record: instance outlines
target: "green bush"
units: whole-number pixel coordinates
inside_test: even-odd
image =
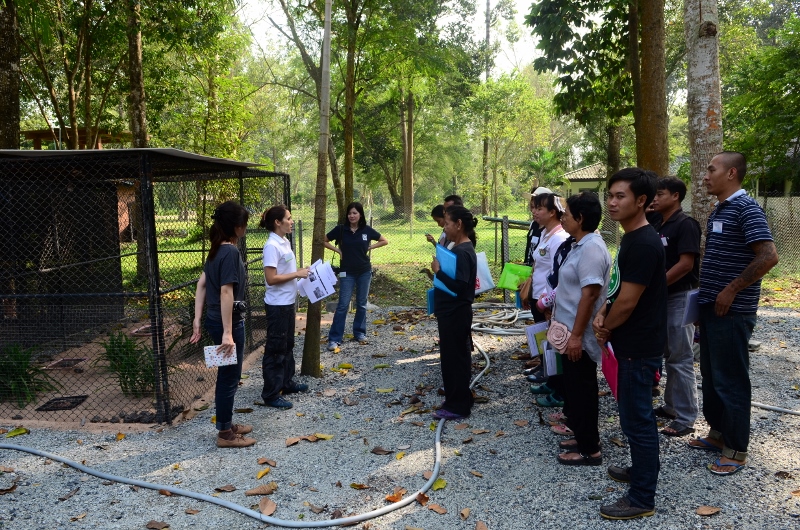
[[[47,392],[57,390],[60,386],[47,372],[44,368],[35,364],[34,359],[34,350],[30,348],[24,348],[18,345],[6,345],[0,352],[0,364],[3,374],[0,378],[0,401],[16,401],[18,407],[23,408],[29,403],[36,401],[36,397],[39,392]]]
[[[151,348],[129,337],[123,332],[110,335],[108,342],[100,343],[105,348],[99,360],[107,362],[107,370],[112,373],[118,382],[123,394],[140,398],[153,391],[155,387],[154,357]]]

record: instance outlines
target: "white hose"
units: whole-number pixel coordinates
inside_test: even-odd
[[[83,472],[102,479],[141,487],[156,490],[165,490],[171,493],[215,504],[272,525],[290,528],[318,528],[354,524],[387,514],[415,502],[418,494],[424,494],[433,484],[438,477],[441,464],[441,435],[446,420],[442,419],[438,424],[435,433],[435,462],[431,477],[420,489],[397,502],[375,510],[358,515],[336,519],[317,521],[291,521],[270,517],[235,503],[211,496],[167,485],[162,485],[101,472],[79,463],[54,454],[24,446],[12,444],[0,444],[0,449],[13,450],[25,452],[60,462]],[[489,355],[476,343],[475,345],[486,361],[486,367],[471,381],[470,388],[486,373],[490,365]]]

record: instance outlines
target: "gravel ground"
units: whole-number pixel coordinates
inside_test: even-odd
[[[435,390],[440,384],[436,321],[426,318],[403,318],[404,311],[372,310],[368,321],[386,320],[386,325],[369,324],[370,344],[345,343],[340,353],[323,352],[324,378],[298,378],[311,386],[311,392],[290,398],[296,406],[288,412],[254,406],[263,385],[257,361],[237,394],[236,407],[252,407],[254,412],[234,416],[239,423],[253,423],[257,445],[246,449],[216,449],[211,421],[213,407],[171,427],[154,427],[116,439],[119,426],[108,425],[107,431],[32,429],[29,435],[0,440],[58,454],[105,472],[213,495],[216,487],[232,484],[237,490],[218,493],[218,497],[246,506],[256,505],[260,497],[245,497],[244,491],[274,480],[279,488],[270,497],[278,505],[274,517],[297,522],[330,519],[336,509],[345,514],[360,513],[387,505],[383,498],[399,486],[413,492],[424,484],[423,472],[433,468],[434,437],[429,413],[401,415],[418,389],[426,409],[440,402]],[[716,477],[704,469],[712,455],[686,448],[684,439],[663,438],[656,515],[640,521],[614,522],[599,518],[599,505],[614,501],[625,490],[606,476],[606,465],[628,465],[628,452],[613,397],[601,397],[600,427],[605,461],[602,467],[565,467],[555,461],[557,436],[540,422],[541,415],[553,410],[536,407],[520,373],[524,362],[510,359],[524,342],[522,336],[475,335],[475,340],[492,356],[492,369],[479,383],[478,393],[489,401],[476,406],[464,429],[449,421],[444,427],[442,474],[447,487],[429,493],[430,501],[448,510],[443,515],[416,503],[356,527],[376,530],[418,528],[429,530],[474,529],[480,520],[490,529],[565,528],[800,528],[800,416],[753,408],[749,467],[733,477]],[[14,470],[0,475],[0,490],[16,486],[15,490],[0,496],[0,529],[109,528],[142,529],[152,520],[168,523],[171,528],[266,528],[264,523],[211,504],[101,480],[43,458],[16,451],[0,450],[0,465]],[[800,311],[762,308],[754,339],[763,343],[751,359],[754,401],[800,411]],[[332,439],[286,446],[285,439],[314,433],[333,434]],[[277,463],[261,480],[256,478],[262,456]],[[715,506],[722,510],[709,518],[696,515],[698,506]],[[353,364],[344,374],[330,370],[341,363]],[[394,452],[384,456],[370,452],[378,446]],[[696,426],[700,435],[708,429],[701,419]],[[351,488],[351,483],[368,485],[363,491]],[[302,337],[295,352],[300,359]],[[459,512],[470,510],[464,521]],[[607,389],[601,375],[601,390]]]

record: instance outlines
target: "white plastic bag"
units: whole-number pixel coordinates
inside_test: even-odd
[[[492,278],[487,258],[485,252],[477,253],[477,271],[475,287],[475,294],[479,294],[489,290],[495,287],[495,284]]]

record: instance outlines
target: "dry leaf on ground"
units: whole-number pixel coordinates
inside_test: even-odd
[[[395,503],[400,501],[407,492],[406,489],[398,486],[394,488],[394,490],[392,494],[386,496],[385,499],[389,502]]]
[[[459,513],[459,515],[462,520],[466,520],[469,516],[471,510],[469,509],[471,508],[463,508]]]
[[[263,497],[259,502],[259,509],[262,514],[268,516],[272,515],[276,511],[277,507],[276,503],[268,497]]]
[[[378,455],[387,455],[392,453],[395,451],[385,449],[380,446],[375,446],[371,451],[371,453]]]
[[[440,477],[435,480],[433,484],[431,489],[434,491],[440,490],[445,488],[447,484],[446,480]]]
[[[442,515],[447,513],[447,510],[443,507],[437,504],[430,504],[426,507],[430,510],[434,511],[439,514]]]
[[[228,484],[223,486],[215,488],[215,491],[222,492],[231,492],[236,491],[236,487],[230,484]]]
[[[188,507],[185,511],[185,513],[189,515],[193,515],[199,513],[200,511],[200,510],[189,508]]]
[[[489,433],[491,431],[484,429],[475,429],[471,431],[473,432],[472,433],[476,435]]]
[[[78,515],[70,518],[70,521],[74,522],[75,521],[85,518],[87,514],[86,512],[83,513]]]
[[[308,506],[311,511],[316,514],[322,513],[327,507],[327,505],[320,507],[314,505],[308,502]]]
[[[358,400],[349,396],[347,396],[343,399],[343,403],[348,406],[354,406],[358,404]]]
[[[473,441],[473,437],[471,436],[462,441],[463,444],[467,444],[472,442]]]
[[[125,439],[126,435],[124,433],[118,432],[115,438],[117,440],[115,441],[120,441],[124,439]]]
[[[326,397],[332,397],[336,395],[336,389],[330,388],[329,389],[325,389],[323,392],[323,396]]]
[[[475,476],[481,478],[483,477],[482,473],[479,472],[475,470],[470,470],[470,473]]]
[[[147,523],[146,528],[152,530],[162,530],[171,526],[168,523],[160,521],[159,521],[152,520]]]
[[[423,493],[418,493],[416,497],[416,501],[422,506],[426,506],[429,501],[429,497]]]
[[[705,505],[697,508],[696,513],[702,516],[710,516],[718,513],[721,511],[721,507],[706,506]]]
[[[58,498],[58,500],[63,502],[67,500],[76,494],[80,489],[81,488],[75,488],[63,496]]]
[[[299,437],[290,437],[292,438],[287,438],[285,442],[285,446],[288,447],[297,444],[303,438]]]
[[[432,471],[428,470],[427,469],[424,473],[423,471],[423,477],[425,480],[429,480],[432,476],[433,475]]]
[[[486,524],[482,521],[478,521],[476,524],[476,526],[475,530],[488,530],[488,528]]]
[[[277,467],[277,463],[274,460],[262,457],[258,459],[257,463],[260,465],[268,465],[272,467]]]
[[[327,440],[333,439],[334,435],[321,433],[320,433],[315,433],[312,435],[318,439]]]
[[[369,489],[369,486],[364,484],[358,483],[351,483],[350,486],[351,488],[359,490]]]
[[[624,447],[624,443],[620,438],[616,437],[610,437],[609,440],[611,442],[619,447]]]
[[[523,427],[528,426],[529,422],[528,420],[517,420],[513,422],[515,426]]]
[[[463,423],[459,423],[461,424],[457,424],[454,428],[456,430],[461,430],[469,428],[469,424]]]
[[[270,467],[266,467],[258,472],[256,476],[257,481],[259,479],[260,479],[269,473],[271,469]]]
[[[800,496],[800,490],[794,490],[796,491],[792,491],[791,494],[793,496]]]
[[[245,493],[246,496],[265,495],[269,495],[273,493],[278,489],[278,484],[274,481],[267,484],[264,484],[248,490]]]
[[[395,455],[396,460],[398,460],[402,459],[405,455],[406,453],[403,451],[399,452]]]
[[[165,489],[159,489],[158,492],[160,494],[168,497],[173,495],[171,492]]]

